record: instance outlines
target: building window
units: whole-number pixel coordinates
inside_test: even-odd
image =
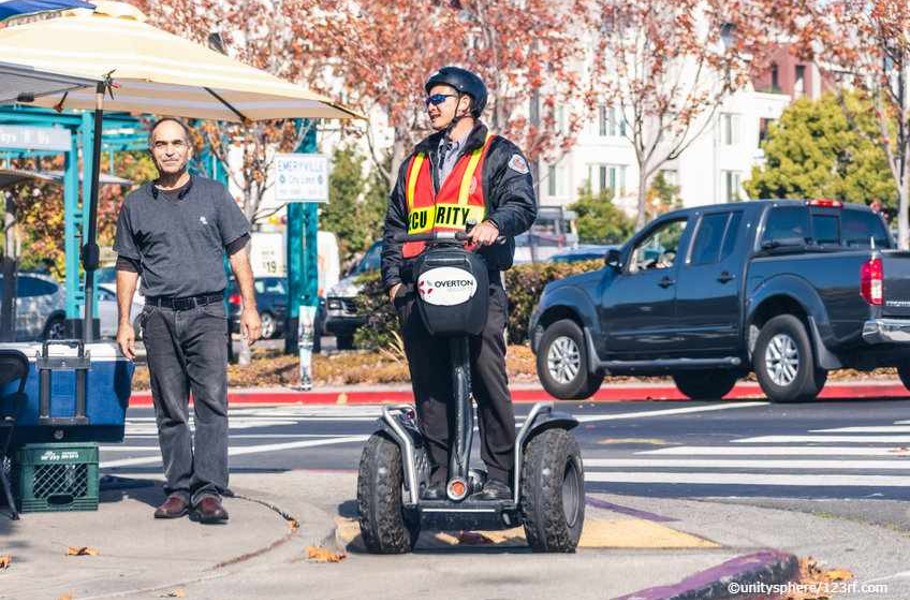
[[[606,190],[612,190],[614,197],[626,195],[626,165],[604,164],[593,164],[589,165],[588,174],[592,192],[596,194]]]
[[[565,165],[560,164],[552,164],[547,166],[547,195],[550,197],[563,197],[567,195],[567,177]]]
[[[618,109],[604,105],[600,105],[598,113],[598,132],[600,137],[614,137],[625,136],[626,132],[625,121],[622,117]]]
[[[732,202],[741,200],[742,196],[740,192],[742,172],[738,171],[729,171],[725,170],[721,172],[723,183],[724,197],[727,202]]]
[[[777,120],[774,119],[760,118],[759,125],[759,147],[768,139],[770,126]]]
[[[724,145],[738,145],[740,137],[740,119],[739,115],[730,113],[724,113],[720,115],[721,123],[721,140]]]
[[[679,177],[677,169],[662,169],[661,172],[663,176],[665,183],[672,186],[677,186],[679,181]]]
[[[780,91],[779,78],[779,69],[777,64],[773,63],[770,68],[771,82],[771,91],[776,92]]]
[[[796,65],[795,68],[794,91],[794,95],[798,97],[802,96],[805,92],[805,65]]]

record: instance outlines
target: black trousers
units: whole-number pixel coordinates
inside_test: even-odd
[[[507,483],[512,482],[513,454],[516,435],[514,414],[509,390],[505,361],[506,344],[504,334],[507,322],[507,299],[504,289],[498,285],[490,285],[489,315],[483,334],[470,338],[470,350],[472,389],[477,405],[482,458],[487,467],[489,477]],[[409,293],[396,300],[421,431],[427,443],[433,470],[431,481],[435,484],[447,480],[449,440],[454,427],[454,411],[448,408],[455,405],[452,385],[452,370],[448,340],[433,338],[426,329],[417,307],[415,294]]]

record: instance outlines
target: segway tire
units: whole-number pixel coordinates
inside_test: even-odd
[[[404,554],[412,550],[419,534],[419,525],[408,522],[403,511],[403,474],[401,452],[397,443],[382,434],[374,434],[369,439],[361,456],[357,489],[357,497],[361,537],[368,551],[377,554]]]
[[[560,428],[553,428],[544,431],[534,437],[527,443],[521,468],[521,483],[520,506],[527,541],[533,552],[570,553],[576,550],[581,534],[584,521],[585,504],[584,491],[584,470],[578,442],[570,432]]]

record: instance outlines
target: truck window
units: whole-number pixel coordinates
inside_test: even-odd
[[[871,248],[870,240],[874,238],[876,248],[892,248],[892,243],[884,223],[878,214],[859,210],[843,210],[842,217],[843,245],[847,247],[862,248]]]
[[[733,213],[727,225],[720,257],[721,261],[730,256],[734,250],[743,216],[743,212],[739,211]]]
[[[643,240],[638,243],[632,251],[628,269],[630,274],[649,269],[660,269],[672,267],[677,256],[679,243],[686,226],[687,219],[678,219],[663,223]]]
[[[730,215],[729,211],[705,215],[701,219],[693,246],[690,263],[692,266],[712,264],[717,262],[728,219]]]
[[[808,211],[802,206],[779,206],[773,208],[768,217],[762,239],[762,243],[784,240],[800,239],[804,240],[809,237]]]
[[[840,233],[839,220],[837,215],[829,214],[813,214],[811,218],[812,220],[812,237],[817,245],[840,245]]]

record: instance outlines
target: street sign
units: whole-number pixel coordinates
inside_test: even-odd
[[[276,154],[274,159],[275,169],[275,199],[279,202],[328,202],[329,194],[329,162],[327,156],[314,154]]]
[[[253,232],[251,241],[250,260],[254,276],[282,276],[286,275],[285,252],[285,243],[284,234],[280,232]]]
[[[0,125],[0,148],[11,148],[16,149],[56,151],[63,152],[71,150],[72,140],[70,131],[65,128],[17,126]]]

